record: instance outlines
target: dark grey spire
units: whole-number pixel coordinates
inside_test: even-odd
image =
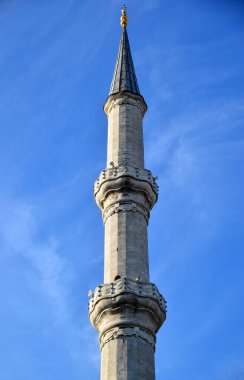
[[[139,89],[136,76],[132,57],[126,27],[123,27],[120,43],[118,55],[112,82],[109,95],[115,94],[124,91],[126,91],[141,95]]]

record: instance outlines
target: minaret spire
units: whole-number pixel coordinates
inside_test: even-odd
[[[128,21],[125,7],[122,11],[121,23],[122,27],[122,33],[118,57],[109,97],[105,101],[104,110],[108,119],[107,167],[102,171],[94,186],[94,196],[97,204],[101,210],[105,229],[104,284],[98,286],[95,291],[90,293],[89,312],[90,321],[99,332],[99,339],[101,351],[101,380],[155,380],[155,373],[154,356],[156,341],[156,334],[166,318],[166,309],[165,300],[156,287],[150,280],[148,257],[148,226],[151,210],[158,199],[158,187],[156,183],[156,179],[149,170],[144,168],[143,118],[147,108],[145,101],[140,94],[137,82],[126,29]]]
[[[134,67],[128,36],[127,31],[128,20],[127,13],[127,8],[126,4],[122,10],[122,15],[120,21],[121,21],[122,31],[119,49],[117,60],[115,67],[114,74],[111,86],[109,95],[115,94],[124,91],[126,91],[137,94],[140,94],[139,88]]]

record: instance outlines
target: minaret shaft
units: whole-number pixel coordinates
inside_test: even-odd
[[[148,220],[145,197],[143,194],[139,195],[131,189],[127,188],[121,189],[107,198],[104,208],[110,209],[109,216],[105,222],[105,256],[104,279],[105,283],[112,282],[117,278],[127,277],[135,279],[139,276],[145,281],[149,281],[148,254],[147,224]],[[114,96],[114,100],[109,100],[105,108],[108,118],[108,139],[107,168],[114,168],[115,173],[119,168],[130,168],[144,170],[144,156],[143,139],[142,120],[144,115],[145,107],[141,99],[128,93],[126,94]]]
[[[148,258],[147,225],[145,217],[137,211],[133,212],[133,203],[130,211],[115,213],[106,220],[105,227],[105,253],[104,276],[104,283],[110,283],[118,278],[127,277],[135,280],[140,276],[143,281],[149,281]]]
[[[101,353],[101,380],[155,380],[155,374],[154,351],[153,347],[151,346],[145,341],[135,336],[127,337],[126,336],[121,339],[115,339],[105,345]]]
[[[110,167],[112,162],[116,166],[125,164],[139,168],[144,168],[144,157],[143,140],[142,121],[143,115],[140,109],[139,109],[137,101],[126,96],[120,100],[111,110],[108,115],[108,134],[107,157],[107,167]],[[124,99],[128,99],[126,103],[123,103]]]

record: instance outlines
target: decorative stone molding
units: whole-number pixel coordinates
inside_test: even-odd
[[[113,340],[122,338],[126,337],[130,337],[134,336],[141,339],[145,341],[155,349],[155,338],[147,331],[138,327],[123,327],[125,328],[120,327],[116,327],[104,333],[100,338],[100,346],[101,350],[102,350],[104,346],[108,343]]]
[[[114,298],[119,295],[125,293],[132,293],[138,296],[146,298],[151,298],[157,302],[164,313],[166,309],[166,301],[158,290],[155,284],[146,282],[138,282],[128,278],[124,277],[119,279],[112,283],[99,285],[95,290],[89,302],[89,314],[94,310],[96,303],[105,298]]]
[[[104,105],[104,110],[107,116],[108,116],[112,109],[117,106],[119,105],[128,104],[136,107],[139,109],[143,116],[147,110],[147,106],[145,101],[143,97],[140,95],[130,93],[126,92],[120,92],[122,93],[112,95],[108,97],[108,98]]]
[[[145,217],[147,224],[150,216],[146,209],[139,205],[135,203],[114,203],[116,204],[112,204],[111,207],[108,208],[104,210],[103,215],[103,220],[105,224],[108,218],[116,213],[125,212],[137,212]]]
[[[139,327],[149,332],[154,336],[166,318],[166,302],[154,284],[150,283],[136,281],[126,278],[122,278],[110,284],[104,284],[97,287],[89,302],[89,314],[90,320],[94,327],[100,332],[100,337],[108,331],[116,327]]]
[[[156,202],[158,197],[158,186],[156,182],[156,178],[152,176],[151,172],[146,169],[140,169],[127,165],[123,166],[118,166],[110,168],[103,170],[94,185],[94,196],[99,207],[103,209],[104,201],[108,195],[124,188],[129,189],[136,192],[143,193],[147,200],[149,209],[151,209]]]

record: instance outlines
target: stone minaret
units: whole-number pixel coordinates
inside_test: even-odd
[[[150,171],[144,168],[144,154],[142,120],[147,108],[144,98],[140,94],[135,72],[126,28],[128,21],[125,7],[121,16],[122,33],[117,61],[109,96],[104,106],[104,110],[108,118],[108,132],[107,167],[100,175],[94,186],[94,194],[96,202],[102,212],[105,230],[104,284],[98,286],[92,295],[89,304],[89,316],[92,324],[100,334],[99,338],[101,353],[101,380],[155,380],[154,356],[156,339],[156,333],[164,322],[166,315],[165,301],[154,284],[150,283],[148,259],[148,245],[147,228],[151,210],[157,200],[158,194],[158,188],[155,180]]]

